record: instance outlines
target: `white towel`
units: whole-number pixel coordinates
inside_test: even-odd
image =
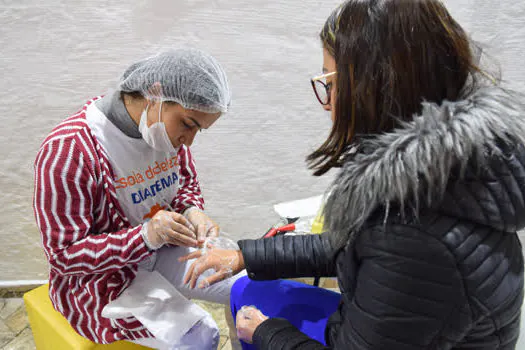
[[[134,316],[160,341],[167,344],[181,344],[181,340],[191,329],[193,334],[202,323],[210,324],[208,319],[205,323],[204,318],[211,318],[208,313],[185,297],[162,276],[156,271],[150,271],[139,269],[136,278],[128,288],[115,300],[106,305],[102,312],[102,317],[116,319]],[[210,344],[213,337],[209,331],[202,335],[203,344]]]

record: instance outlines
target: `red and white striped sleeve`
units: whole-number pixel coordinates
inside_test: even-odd
[[[97,202],[97,182],[94,176],[92,161],[82,145],[81,139],[73,135],[71,136],[54,138],[46,142],[39,151],[35,163],[35,176],[34,209],[37,224],[41,232],[43,247],[52,269],[63,275],[80,275],[116,271],[127,265],[141,261],[150,254],[140,233],[142,226],[109,233],[93,232],[94,218],[93,210],[102,204]]]
[[[198,181],[195,163],[190,150],[186,145],[181,146],[178,154],[180,166],[180,186],[173,206],[176,212],[181,213],[189,207],[195,206],[202,210],[204,209],[204,201],[201,190],[200,185]]]

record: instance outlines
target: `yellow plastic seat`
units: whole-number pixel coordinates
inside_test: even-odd
[[[113,343],[104,345],[94,343],[78,334],[61,314],[54,309],[49,298],[48,291],[48,285],[46,284],[24,294],[24,300],[31,328],[33,333],[35,345],[38,350],[79,350],[90,349],[130,350],[149,349],[149,348],[125,341],[120,341]]]

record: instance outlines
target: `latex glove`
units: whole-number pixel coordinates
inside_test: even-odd
[[[237,333],[238,338],[249,344],[253,343],[253,335],[257,327],[266,320],[269,318],[254,306],[243,306],[237,313],[236,319],[236,323]]]
[[[184,211],[184,215],[195,228],[196,226],[197,239],[199,243],[203,244],[207,237],[215,237],[219,236],[219,226],[205,214],[202,210],[197,207],[190,207]]]
[[[148,222],[144,224],[141,233],[146,243],[150,249],[157,249],[166,244],[178,245],[188,247],[197,247],[198,243],[196,237],[195,229],[191,223],[182,215],[178,213],[160,210]]]
[[[238,273],[245,268],[243,256],[236,243],[228,239],[221,237],[207,239],[204,248],[200,249],[178,259],[181,262],[196,259],[191,265],[184,278],[184,283],[190,285],[190,288],[195,288],[197,281],[202,274],[209,269],[213,269],[215,273],[204,279],[200,282],[198,288],[202,289],[220,281],[230,277]]]

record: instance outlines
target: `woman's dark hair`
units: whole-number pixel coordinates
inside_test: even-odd
[[[360,136],[387,132],[396,127],[399,121],[408,121],[421,111],[423,101],[439,103],[445,100],[456,101],[469,93],[476,87],[481,71],[477,65],[470,42],[464,30],[451,16],[440,0],[348,0],[333,12],[327,20],[320,34],[323,48],[335,58],[337,72],[336,79],[335,116],[331,133],[323,145],[306,158],[317,177],[341,165],[341,158],[350,145],[358,144]]]

